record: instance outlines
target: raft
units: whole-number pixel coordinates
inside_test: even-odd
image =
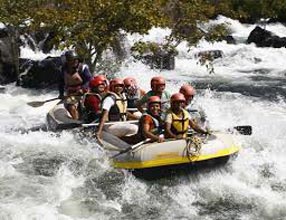
[[[58,103],[47,113],[46,120],[46,122],[48,130],[55,131],[60,131],[66,129],[71,129],[76,128],[81,126],[86,127],[94,127],[99,123],[86,123],[85,125],[85,122],[81,120],[75,120],[71,118],[71,116],[65,107],[63,102],[62,101]],[[108,122],[104,124],[106,125],[115,124],[120,123],[125,123],[120,121],[118,122]],[[127,123],[133,123],[137,124],[139,120],[131,120],[126,122]]]
[[[119,155],[112,160],[112,163],[115,168],[126,169],[132,172],[137,176],[147,178],[155,178],[175,173],[179,170],[189,171],[200,166],[204,167],[225,164],[230,158],[238,153],[240,149],[240,145],[236,144],[232,134],[217,132],[208,137],[200,137],[202,141],[200,146],[190,143],[190,140],[173,140],[160,143],[150,143],[144,144],[137,148],[129,152]]]
[[[47,113],[46,120],[48,129],[52,131],[59,131],[65,129],[70,129],[75,128],[80,126],[83,122],[79,120],[76,120],[72,119],[70,115],[64,106],[64,104],[63,102],[59,102]]]

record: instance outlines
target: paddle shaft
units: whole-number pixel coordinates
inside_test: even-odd
[[[119,124],[124,124],[126,123],[131,124],[138,123],[138,120],[130,120],[128,121],[119,121],[105,122],[104,125],[108,125]],[[91,123],[87,124],[81,124],[82,127],[88,127],[97,126],[101,123]]]
[[[136,144],[131,146],[126,149],[121,151],[113,156],[111,157],[114,158],[120,155],[136,149],[142,145],[150,141],[152,139],[148,138]]]

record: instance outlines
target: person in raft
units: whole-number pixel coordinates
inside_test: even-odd
[[[163,133],[164,123],[161,118],[161,101],[160,97],[156,96],[152,96],[148,98],[147,106],[147,110],[141,117],[139,121],[139,127],[137,135],[137,141],[139,142],[149,138],[154,142],[158,142],[160,143],[165,141]]]
[[[101,102],[103,98],[104,98],[106,94],[107,85],[107,79],[102,75],[98,75],[94,77],[93,77],[91,81],[89,83],[89,90],[84,96],[85,121],[86,123],[97,122],[99,121],[101,114]]]
[[[179,91],[179,92],[183,94],[186,100],[186,104],[185,108],[189,113],[194,122],[204,129],[206,129],[209,127],[209,123],[207,119],[207,116],[204,110],[198,104],[194,98],[196,94],[196,91],[191,85],[187,84],[186,84],[182,86],[181,87]]]
[[[89,82],[92,78],[91,74],[87,65],[79,62],[79,58],[77,54],[73,51],[69,50],[70,51],[65,52],[64,56],[65,60],[61,73],[59,77],[59,98],[64,100],[65,107],[66,107],[72,118],[77,120],[80,119],[79,109],[80,107],[80,102],[83,94],[87,91]]]
[[[142,113],[138,111],[137,107],[136,106],[137,101],[145,95],[146,93],[143,89],[139,88],[139,87],[135,78],[131,77],[126,77],[124,80],[124,84],[126,96],[128,104],[128,111],[132,114],[132,118],[129,119],[138,119],[141,117]]]
[[[162,105],[161,104],[161,108],[162,116],[161,114],[162,119],[165,115],[164,114],[170,106],[169,103],[170,98],[170,94],[165,90],[166,84],[165,79],[161,76],[156,76],[151,79],[151,90],[149,91],[139,100],[138,101],[136,105],[138,109],[142,114],[144,111],[143,107],[145,103],[147,103],[149,97],[153,96],[157,96],[160,97]]]
[[[105,122],[110,121],[110,122],[115,121],[126,121],[128,115],[127,108],[127,100],[124,91],[124,81],[120,78],[115,78],[110,81],[110,90],[102,100],[102,115],[99,126],[98,130],[95,134],[97,138],[101,139],[102,135],[103,127],[107,132],[119,137],[128,136],[136,134],[138,130],[138,126],[127,122],[125,123],[116,123],[109,125],[105,126]]]
[[[190,127],[196,131],[196,132],[204,134],[209,134],[209,131],[203,129],[196,124],[195,124],[190,115],[184,108],[186,100],[183,94],[181,93],[176,93],[171,96],[171,107],[167,112],[166,118],[165,121],[165,134],[167,138],[171,138],[182,139],[187,137],[187,132]]]

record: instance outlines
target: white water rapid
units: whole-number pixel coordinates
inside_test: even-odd
[[[243,146],[237,157],[221,168],[204,170],[183,176],[153,181],[145,181],[111,167],[104,153],[95,142],[91,142],[70,131],[56,133],[43,131],[25,132],[25,129],[45,124],[46,113],[56,103],[48,103],[38,108],[33,108],[25,104],[30,101],[49,99],[58,96],[57,92],[35,91],[17,87],[13,84],[8,85],[0,95],[0,220],[46,220],[137,219],[175,219],[226,220],[231,219],[250,220],[257,219],[282,220],[286,219],[286,104],[286,69],[285,64],[286,48],[258,48],[252,44],[248,45],[243,43],[255,25],[246,25],[221,16],[216,22],[228,21],[232,34],[239,43],[233,46],[222,42],[212,44],[202,41],[189,51],[184,44],[178,45],[179,54],[176,58],[176,69],[171,71],[152,70],[139,62],[126,61],[117,76],[135,76],[141,87],[148,90],[151,76],[162,75],[167,78],[167,90],[175,93],[184,82],[190,82],[198,89],[197,99],[206,112],[213,129],[224,129],[239,125],[251,125],[254,133],[250,136],[239,136],[238,140]],[[206,67],[200,65],[194,56],[198,51],[221,49],[225,55],[213,62],[215,73],[209,74]],[[153,29],[148,36],[128,36],[130,46],[136,40],[140,39],[161,41],[168,30]],[[276,24],[267,25],[267,29],[282,37],[286,37],[286,27],[276,22]],[[32,54],[24,47],[20,56],[34,58],[40,54]]]

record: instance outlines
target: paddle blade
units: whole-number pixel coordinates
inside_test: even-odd
[[[36,101],[28,102],[27,104],[33,107],[39,107],[45,104],[45,103],[53,101],[59,99],[59,97],[57,97],[43,101]]]
[[[245,126],[237,126],[233,128],[241,134],[244,135],[251,135],[252,133],[252,126],[247,125]]]
[[[32,107],[40,107],[41,106],[46,102],[42,101],[35,101],[31,102],[28,102],[27,104]]]

